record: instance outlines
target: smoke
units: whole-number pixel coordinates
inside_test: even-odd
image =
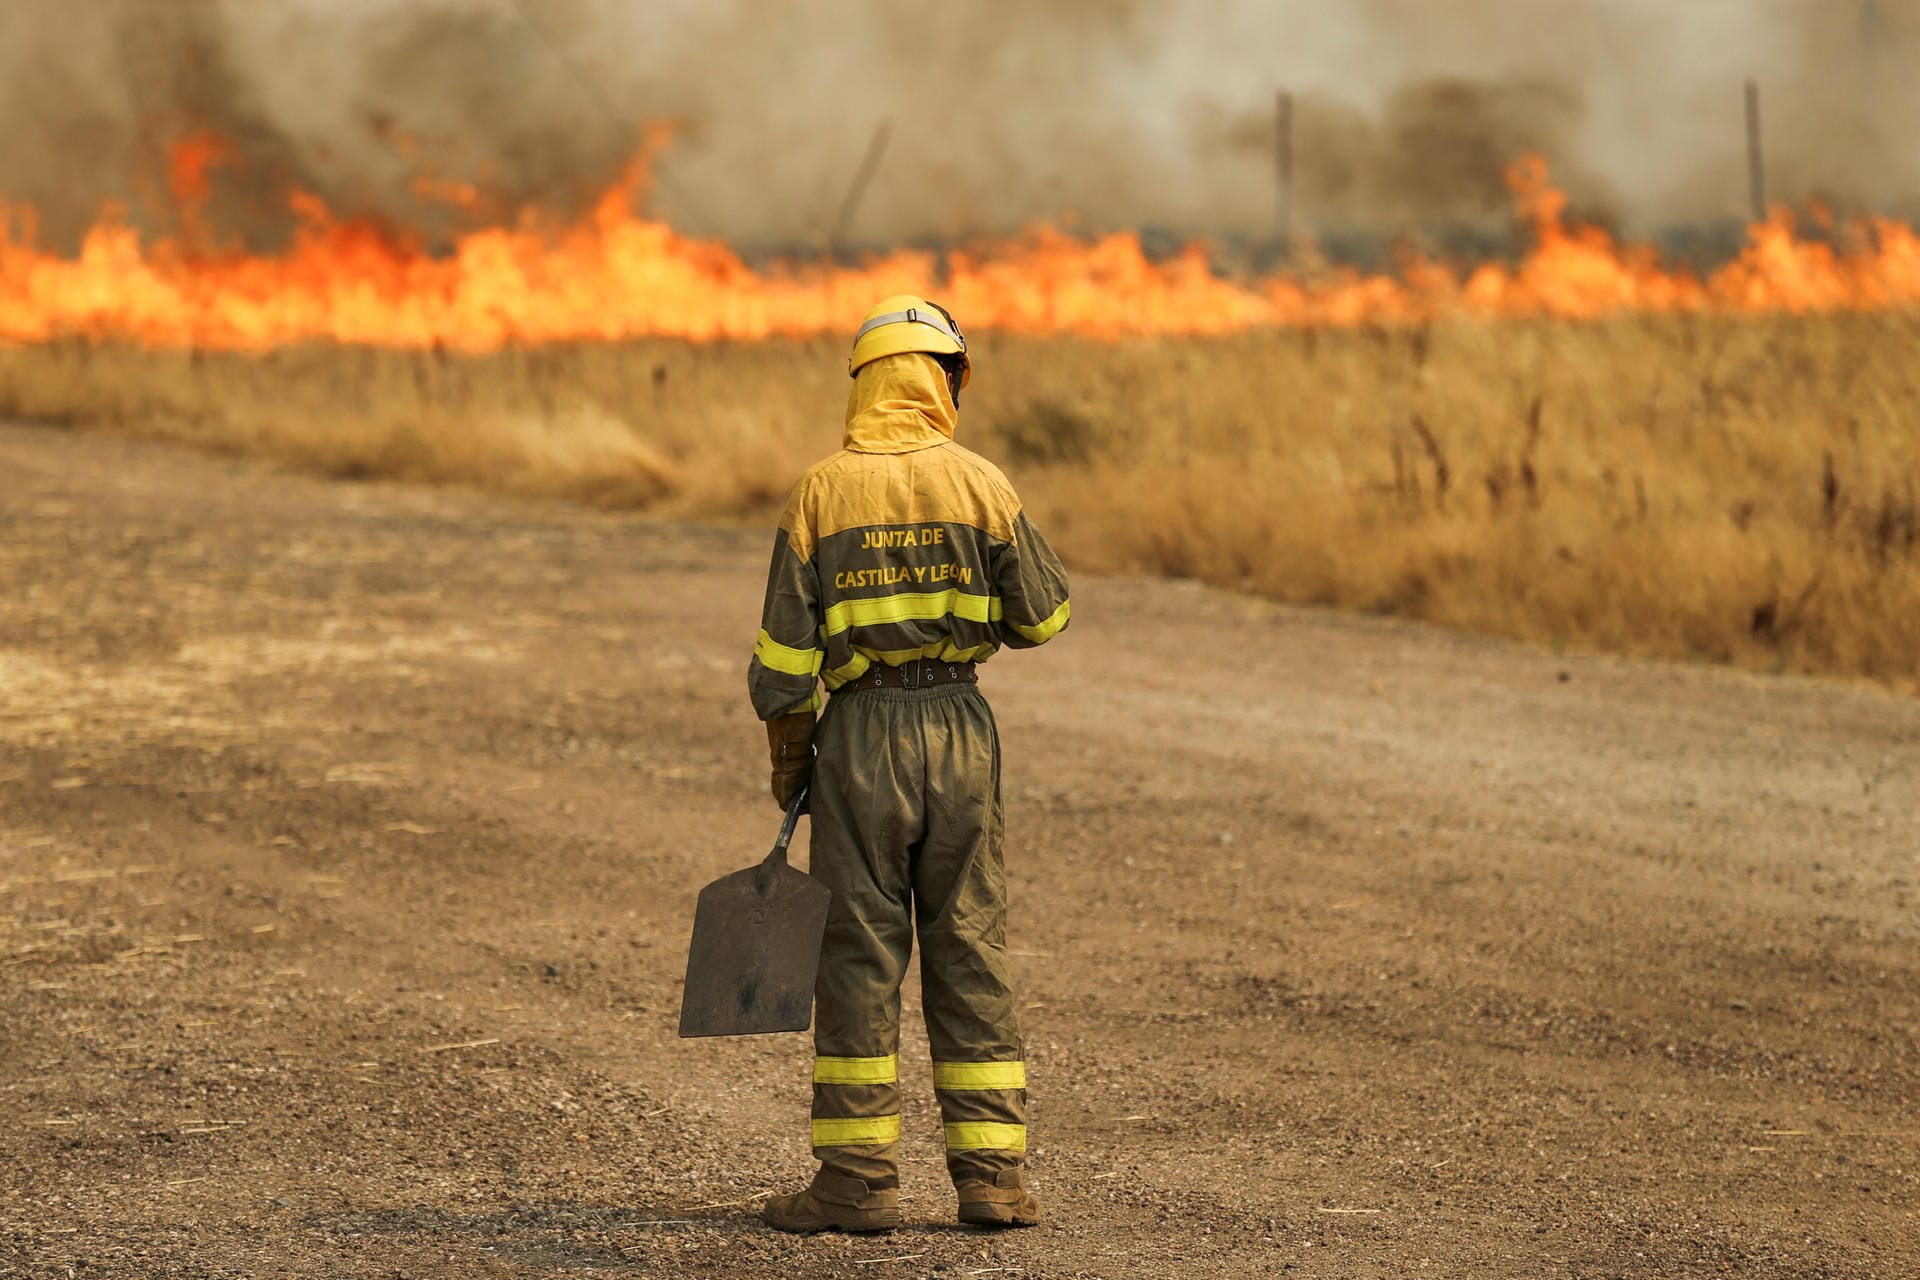
[[[382,216],[434,236],[529,206],[567,217],[614,177],[649,122],[671,122],[675,140],[656,168],[648,207],[686,231],[758,246],[823,247],[876,129],[891,140],[845,230],[855,243],[878,244],[1004,234],[1036,220],[1259,240],[1276,226],[1275,93],[1293,94],[1294,224],[1317,235],[1486,232],[1505,225],[1504,165],[1523,149],[1544,153],[1580,208],[1635,231],[1744,217],[1747,199],[1741,84],[1750,75],[1761,85],[1770,195],[1792,203],[1818,196],[1844,209],[1909,210],[1920,191],[1920,162],[1899,128],[1920,104],[1904,63],[1920,45],[1920,15],[1894,0],[1316,0],[1096,0],[984,0],[935,8],[859,0],[776,6],[744,0],[285,0],[269,6],[229,0],[11,0],[0,12],[0,109],[14,129],[0,159],[0,194],[38,209],[42,240],[68,247],[110,199],[147,227],[177,224],[165,177],[168,141],[204,129],[230,140],[230,161],[212,172],[211,218],[223,233],[266,244],[287,233],[286,189],[310,190],[340,213]]]
[[[1585,106],[1577,91],[1562,83],[1525,79],[1502,83],[1442,78],[1394,88],[1372,112],[1323,93],[1289,98],[1291,143],[1297,162],[1291,171],[1291,207],[1325,235],[1346,231],[1441,230],[1496,235],[1511,224],[1512,193],[1504,175],[1516,157],[1529,153],[1561,157],[1555,179],[1583,196],[1583,215],[1591,219],[1614,204],[1609,184],[1580,161],[1577,140]],[[1209,104],[1194,109],[1194,137],[1202,152],[1220,165],[1253,166],[1276,151],[1278,103],[1262,111],[1227,114]]]

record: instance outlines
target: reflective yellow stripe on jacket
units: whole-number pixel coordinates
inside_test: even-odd
[[[949,662],[984,661],[1002,647],[1027,647],[1049,641],[1069,624],[1066,572],[999,469],[951,440],[952,408],[939,366],[923,356],[894,356],[862,368],[850,399],[846,447],[808,470],[796,483],[776,531],[759,636],[749,668],[749,686],[756,712],[765,720],[814,703],[820,681],[835,690],[877,661],[894,666],[920,656]]]
[[[758,634],[753,655],[769,670],[791,675],[811,677],[819,673],[825,655],[823,648],[799,649],[779,643],[763,628]]]
[[[983,623],[999,621],[1003,615],[1003,601],[998,597],[967,594],[955,588],[940,592],[898,595],[843,601],[827,609],[821,632],[823,639],[829,639],[855,626],[871,626],[943,619],[948,616]]]
[[[1070,602],[1064,601],[1052,615],[1036,626],[1028,626],[1017,623],[1013,624],[1014,628],[1025,638],[1036,644],[1041,644],[1051,639],[1066,627],[1070,619]]]

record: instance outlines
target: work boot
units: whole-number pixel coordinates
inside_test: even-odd
[[[870,1190],[865,1181],[832,1173],[822,1168],[805,1191],[770,1198],[762,1208],[763,1222],[783,1232],[806,1234],[828,1231],[859,1233],[890,1232],[901,1223],[898,1189]]]
[[[1001,1171],[993,1183],[973,1179],[957,1184],[959,1221],[966,1224],[993,1227],[1034,1226],[1040,1222],[1040,1204],[1026,1189],[1025,1171],[1021,1168]]]

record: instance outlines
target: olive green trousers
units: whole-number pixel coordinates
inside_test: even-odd
[[[812,1145],[826,1168],[879,1189],[897,1186],[896,1147],[900,1131],[898,1065],[900,989],[916,935],[920,944],[924,1015],[945,1136],[948,1169],[955,1182],[993,1178],[1026,1162],[1026,1078],[1005,939],[1006,909],[998,737],[991,711],[976,686],[953,685],[917,690],[864,690],[833,695],[818,727],[811,795],[811,873],[833,891],[817,984]]]

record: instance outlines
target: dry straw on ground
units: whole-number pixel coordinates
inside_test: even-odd
[[[1632,318],[1597,324],[1464,322],[1401,330],[1267,332],[1230,338],[1120,343],[986,337],[962,414],[963,440],[1005,464],[1074,567],[1184,575],[1289,601],[1382,611],[1546,643],[1870,677],[1908,686],[1920,673],[1920,410],[1920,317],[1896,315],[1801,318]],[[344,477],[400,477],[636,508],[672,517],[768,518],[799,468],[836,444],[846,382],[838,341],[695,345],[661,341],[547,348],[477,357],[313,346],[248,357],[64,345],[0,350],[0,416],[125,431],[254,453]]]

